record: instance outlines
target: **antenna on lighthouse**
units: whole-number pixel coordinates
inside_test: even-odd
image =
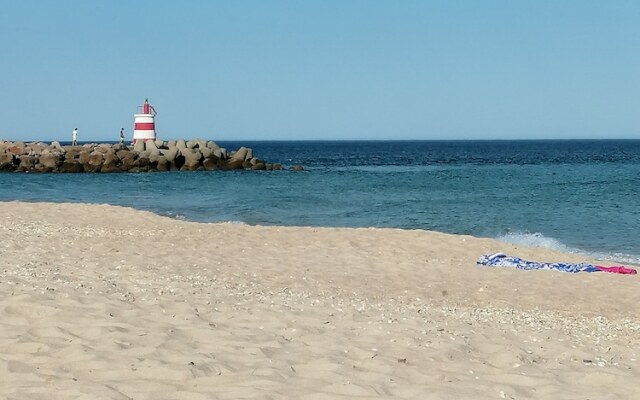
[[[145,100],[142,106],[142,113],[134,114],[134,127],[133,140],[134,144],[138,141],[151,141],[156,139],[155,124],[155,117],[157,114],[153,106],[149,105],[148,99]]]

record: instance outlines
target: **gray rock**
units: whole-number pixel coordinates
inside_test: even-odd
[[[184,162],[183,167],[189,170],[196,170],[201,165],[202,153],[197,149],[181,149],[181,153],[184,157]]]
[[[213,170],[217,170],[220,169],[218,163],[219,163],[219,159],[213,157],[209,157],[204,159],[203,164],[204,169],[209,171]]]
[[[165,158],[166,158],[168,162],[173,163],[178,155],[180,154],[180,150],[176,147],[174,146],[175,147],[171,147],[167,150],[164,150],[163,154]]]
[[[248,152],[248,149],[243,146],[230,156],[230,161],[235,161],[239,160],[244,161]]]
[[[73,160],[78,158],[81,151],[81,149],[76,147],[69,147],[64,154],[65,160]]]
[[[27,145],[25,150],[31,155],[36,156],[42,153],[42,152],[46,147],[46,146],[40,143],[31,143]]]
[[[100,172],[116,172],[121,171],[118,165],[120,160],[119,159],[115,153],[112,152],[110,153],[105,154],[103,163],[100,169]]]
[[[146,151],[150,152],[154,150],[158,150],[158,148],[156,145],[155,141],[147,141],[145,142],[144,143],[145,147],[145,151]]]
[[[244,161],[242,160],[236,159],[238,160],[228,160],[225,164],[224,162],[222,170],[223,169],[228,169],[232,170],[237,169],[242,169]]]
[[[62,155],[51,152],[47,152],[49,153],[43,154],[39,157],[37,168],[41,171],[44,172],[50,172],[58,169],[62,163],[64,159]]]
[[[81,163],[84,172],[99,172],[101,168],[102,164],[104,160],[102,153],[93,151],[90,155],[89,159],[85,163]]]
[[[11,171],[15,169],[16,165],[16,160],[14,154],[10,153],[0,153],[0,170],[5,171]]]
[[[194,149],[198,147],[199,143],[197,139],[192,139],[187,142],[186,143],[186,147],[189,149]]]
[[[198,149],[201,151],[203,157],[206,158],[207,158],[213,155],[213,150],[207,147],[202,147]]]
[[[145,145],[144,141],[140,140],[139,140],[135,142],[133,150],[136,152],[141,152],[145,150]]]
[[[70,160],[65,160],[60,168],[60,172],[69,173],[74,173],[83,172],[84,170],[82,165],[79,161],[74,159]]]
[[[151,160],[152,165],[155,164],[155,167],[157,171],[166,171],[170,170],[171,166],[169,162],[164,156],[160,155]]]
[[[24,154],[25,152],[25,144],[22,142],[14,142],[5,148],[6,153],[11,153],[18,156]]]
[[[121,162],[120,166],[121,170],[126,171],[131,170],[135,165],[136,167],[135,162],[137,158],[137,153],[133,152],[123,152],[122,156],[120,156],[120,151],[118,154]]]
[[[201,139],[196,139],[197,143],[197,148],[201,150],[207,148],[207,142]]]
[[[106,153],[113,150],[111,145],[107,144],[98,144],[100,145],[96,146],[96,150],[104,154],[105,153]]]
[[[154,150],[146,151],[145,152],[151,161],[154,157],[161,156],[161,150],[157,149]]]
[[[120,159],[122,159],[129,156],[133,154],[130,150],[126,149],[124,149],[116,151],[116,156]]]
[[[79,153],[78,157],[78,161],[83,165],[88,163],[92,153],[93,153],[92,149],[90,147],[86,148],[82,148]]]
[[[20,163],[19,161],[18,169],[21,171],[29,171],[33,170],[36,163],[37,159],[35,156],[23,155],[19,157]]]

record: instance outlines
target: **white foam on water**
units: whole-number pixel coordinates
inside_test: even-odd
[[[640,265],[640,256],[636,255],[619,253],[591,252],[576,248],[571,247],[564,244],[558,240],[550,237],[547,237],[540,233],[533,233],[512,232],[497,236],[496,239],[502,242],[518,245],[548,249],[556,251],[578,254],[593,259],[606,261],[631,264],[636,265]]]
[[[211,222],[209,223],[216,224],[220,224],[239,225],[249,225],[245,222],[236,220],[228,220],[224,221],[217,221]]]
[[[581,252],[577,249],[573,249],[557,240],[553,238],[547,237],[540,233],[532,233],[510,232],[497,237],[497,240],[507,243],[531,247],[536,247],[554,250],[556,251],[577,253]]]

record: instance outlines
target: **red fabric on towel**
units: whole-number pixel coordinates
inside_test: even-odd
[[[629,268],[622,266],[612,266],[608,267],[602,266],[596,266],[597,269],[604,272],[619,274],[627,274],[634,275],[638,272],[634,269]]]

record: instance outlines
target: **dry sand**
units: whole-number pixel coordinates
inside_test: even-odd
[[[200,224],[174,220],[135,210],[103,205],[0,203],[0,399],[361,399],[631,399],[640,398],[640,295],[638,276],[481,268],[474,263],[479,255],[499,251],[539,261],[586,261],[577,256],[508,245],[492,240],[414,230],[257,227],[229,224]]]

